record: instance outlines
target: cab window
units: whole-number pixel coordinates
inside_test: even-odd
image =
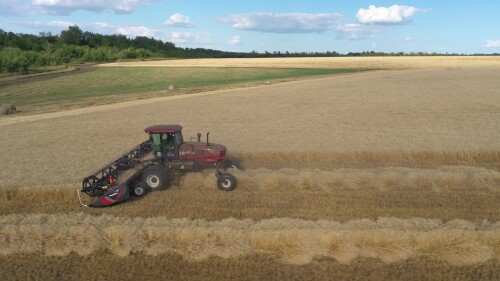
[[[174,142],[175,140],[175,145],[181,145],[183,142],[183,137],[181,132],[179,131],[180,132],[176,132],[173,134]]]

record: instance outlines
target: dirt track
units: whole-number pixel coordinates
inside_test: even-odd
[[[50,72],[41,74],[21,76],[17,76],[13,78],[4,79],[0,80],[0,89],[3,87],[24,83],[43,80],[56,77],[68,75],[72,75],[86,72],[94,70],[96,68],[92,65],[76,65],[74,70],[54,73]]]

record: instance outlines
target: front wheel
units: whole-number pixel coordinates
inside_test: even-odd
[[[168,187],[169,181],[168,175],[165,169],[159,166],[150,166],[145,169],[142,174],[141,178],[142,182],[142,186],[144,186],[148,188],[153,191],[163,190],[164,189]]]
[[[227,169],[233,169],[237,170],[244,171],[244,167],[240,161],[231,159],[233,160],[226,160],[224,164],[224,168]]]
[[[132,191],[135,196],[140,197],[144,195],[147,191],[146,188],[145,188],[141,185],[138,185],[134,186]]]
[[[220,175],[217,180],[217,184],[219,188],[220,189],[224,191],[231,191],[235,189],[237,185],[237,181],[235,177],[233,175],[226,173],[224,173]]]

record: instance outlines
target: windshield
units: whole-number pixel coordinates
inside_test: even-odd
[[[177,145],[179,145],[183,143],[183,137],[181,132],[179,131],[177,132],[176,132],[172,135],[174,135],[175,143]]]

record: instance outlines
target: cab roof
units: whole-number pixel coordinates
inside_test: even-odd
[[[182,130],[182,126],[178,125],[154,125],[146,128],[145,131],[147,133],[172,133],[177,132]]]

